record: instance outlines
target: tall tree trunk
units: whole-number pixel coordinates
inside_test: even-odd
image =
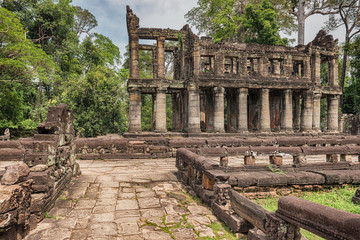
[[[343,92],[344,88],[346,74],[347,64],[347,58],[348,52],[347,47],[346,47],[348,43],[345,43],[345,45],[343,59],[341,73],[341,77],[339,86],[341,91]],[[340,95],[340,103],[339,105],[342,109],[343,105],[343,95]]]
[[[304,7],[305,3],[305,0],[299,0],[298,13],[298,17],[297,15],[298,21],[298,45],[304,45],[304,40],[305,22],[305,11]]]
[[[38,89],[39,93],[39,102],[40,110],[42,106],[43,101],[42,100],[42,83],[43,82],[39,81]],[[41,115],[41,109],[40,111],[39,115],[40,119],[40,122],[43,122],[42,113]]]

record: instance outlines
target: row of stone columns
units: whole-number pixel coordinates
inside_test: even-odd
[[[282,131],[289,132],[293,131],[293,127],[300,125],[300,131],[320,131],[320,104],[321,94],[308,91],[302,92],[302,99],[301,118],[300,115],[300,96],[294,95],[295,103],[295,118],[293,118],[293,94],[292,90],[284,90],[284,104],[281,116],[281,127]],[[188,103],[187,106],[187,126],[186,130],[193,133],[200,132],[200,99],[199,90],[194,86],[189,86],[187,94]],[[141,131],[141,91],[137,88],[131,88],[129,91],[130,98],[129,131],[133,132],[137,132]],[[155,132],[166,132],[166,89],[157,88],[156,97],[154,106],[155,118]],[[248,88],[239,88],[237,91],[237,100],[238,104],[237,119],[238,132],[243,133],[248,131]],[[215,94],[214,109],[214,132],[225,132],[224,125],[224,97],[225,89],[222,87],[214,87]],[[259,123],[260,127],[260,132],[270,132],[270,89],[261,89],[260,100],[260,119]],[[327,97],[328,105],[328,132],[334,132],[338,131],[338,95],[330,95]],[[300,120],[300,124],[296,123]]]
[[[321,94],[308,91],[304,91],[302,94],[302,108],[300,105],[300,95],[298,94],[294,95],[295,103],[295,116],[293,119],[293,91],[288,89],[283,91],[284,97],[284,105],[281,117],[281,130],[287,132],[291,132],[295,129],[300,129],[301,132],[320,131],[320,104]],[[237,122],[238,127],[237,132],[244,133],[248,131],[248,88],[239,88],[237,92],[238,111]],[[224,132],[224,88],[220,87],[215,87],[214,90],[215,94],[214,115],[214,132]],[[261,89],[260,100],[260,119],[259,123],[260,127],[260,132],[271,132],[270,121],[270,102],[269,89]],[[338,95],[329,95],[327,99],[328,101],[328,132],[336,132],[338,129]],[[195,100],[195,96],[191,96],[189,91],[189,121],[194,123],[199,121],[198,115],[200,106],[199,100]],[[188,129],[191,132],[200,132],[198,128],[199,124],[197,124]]]

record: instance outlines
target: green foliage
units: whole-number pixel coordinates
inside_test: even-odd
[[[142,94],[141,99],[142,97],[141,116],[141,125],[142,131],[152,131],[153,127],[152,118],[153,120],[153,96],[150,94]]]
[[[268,0],[264,0],[258,5],[248,4],[245,10],[245,15],[241,19],[242,26],[244,30],[245,34],[245,42],[250,43],[254,43],[274,45],[288,45],[288,39],[280,37],[279,32],[279,28],[277,20],[277,14],[272,4]]]
[[[360,206],[352,203],[352,199],[358,186],[354,186],[350,185],[351,186],[346,186],[338,188],[334,188],[328,191],[310,192],[306,192],[298,196],[298,197],[314,202],[327,206],[351,213],[360,214]],[[269,198],[255,200],[256,202],[269,211],[273,212],[277,210],[277,206],[278,198],[268,197]],[[309,240],[313,240],[322,239],[316,235],[302,229],[301,230],[301,234]]]
[[[223,39],[229,39],[240,38],[241,15],[237,11],[234,7],[236,0],[221,0],[217,1],[211,1],[209,5],[209,10],[208,14],[213,17],[211,22],[213,25],[214,31],[213,33],[214,41],[217,42],[221,41]]]
[[[274,166],[270,164],[267,164],[268,169],[272,172],[278,174],[282,174],[280,175],[285,174],[287,173],[281,170],[281,169],[276,166],[272,167]]]
[[[78,36],[80,36],[84,33],[88,35],[90,35],[90,31],[98,25],[97,21],[94,15],[86,9],[83,9],[79,6],[75,6],[75,23],[74,30]]]
[[[42,80],[47,80],[49,77],[54,78],[55,65],[51,58],[44,53],[41,49],[25,38],[25,32],[22,25],[14,14],[4,8],[0,8],[0,41],[1,45],[0,52],[0,78],[2,81],[9,80],[20,82],[32,81],[35,78]]]
[[[0,8],[0,41],[1,45],[0,52],[0,107],[2,110],[0,113],[0,125],[3,127],[16,127],[20,125],[25,125],[25,127],[30,127],[35,125],[40,121],[39,116],[36,112],[40,113],[45,105],[39,104],[36,89],[34,87],[37,82],[43,82],[50,83],[59,79],[56,73],[57,67],[52,59],[45,52],[32,42],[25,38],[25,31],[15,14],[4,8]],[[29,119],[35,120],[31,123]]]
[[[61,102],[67,103],[70,109],[74,110],[74,123],[76,131],[87,137],[110,133],[126,132],[128,115],[128,95],[126,91],[126,83],[128,76],[128,69],[119,69],[120,61],[120,51],[109,38],[100,34],[90,32],[97,24],[95,17],[88,11],[79,7],[73,7],[70,0],[32,0],[28,1],[18,0],[0,0],[1,9],[0,24],[0,72],[1,80],[4,84],[0,85],[0,127],[15,127],[20,124],[26,127],[35,127],[46,113],[48,105],[55,105]],[[83,33],[88,35],[84,38],[79,38]],[[20,23],[24,23],[24,28]]]
[[[213,37],[216,42],[217,42],[223,39],[231,39],[243,42],[249,33],[244,34],[247,30],[242,28],[242,19],[246,13],[246,8],[249,4],[256,8],[257,8],[265,3],[258,0],[245,1],[233,0],[198,0],[198,5],[189,11],[185,16],[187,20],[191,25],[196,27],[200,32]],[[273,0],[267,3],[267,5],[271,5],[274,10],[277,28],[276,31],[281,30],[289,34],[295,30],[296,30],[295,19],[290,10],[293,6],[290,1],[284,0]],[[287,42],[280,41],[280,43],[272,43],[274,42],[278,42],[273,39],[268,44],[278,44],[283,45],[287,43]],[[266,14],[265,19],[270,17],[268,12],[263,12],[260,14]],[[267,26],[265,31],[269,31],[272,29]],[[265,20],[261,20],[260,23],[264,24]],[[257,15],[255,20],[260,20]],[[273,38],[275,37],[268,33]],[[264,18],[261,15],[260,18]],[[255,26],[253,28],[259,28]]]
[[[60,101],[68,104],[69,108],[74,111],[74,124],[76,131],[80,131],[81,136],[87,137],[123,132],[127,130],[127,123],[128,119],[127,115],[128,109],[128,100],[126,92],[126,80],[128,76],[128,71],[122,71],[118,73],[104,66],[99,65],[87,71],[86,75],[82,76],[78,79],[72,79],[65,85],[61,96]]]
[[[95,66],[101,65],[102,66],[107,66],[115,70],[120,63],[120,52],[118,47],[114,45],[110,39],[101,34],[95,33],[94,32],[93,36],[89,36],[85,38],[85,39],[81,45],[83,53],[81,58],[86,70],[88,70]]]
[[[345,86],[343,92],[343,106],[342,111],[345,113],[350,113],[354,114],[360,111],[360,37],[357,37],[352,43],[347,46],[349,52],[350,60],[350,71],[351,75],[346,77]]]

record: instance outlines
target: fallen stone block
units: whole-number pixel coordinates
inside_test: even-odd
[[[231,213],[230,211],[223,206],[220,205],[214,202],[212,202],[211,207],[212,210],[216,216],[226,223],[226,224],[233,232],[238,233],[247,233],[252,227],[254,226],[247,221],[241,218],[236,214]]]
[[[23,161],[25,156],[25,153],[26,151],[22,149],[2,148],[0,148],[0,161]]]
[[[6,185],[10,185],[15,184],[20,182],[25,181],[30,172],[30,170],[28,166],[24,163],[22,162],[16,165],[8,166],[7,166],[4,174],[1,179],[1,184]]]
[[[40,172],[30,172],[30,173],[27,178],[28,180],[31,179],[34,181],[33,186],[34,193],[47,192],[49,192],[54,186],[54,180],[52,176],[51,178],[51,169],[47,169],[47,170]]]

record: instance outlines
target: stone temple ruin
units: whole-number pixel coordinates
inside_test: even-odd
[[[330,35],[326,35],[325,31],[320,31],[314,40],[305,46],[288,47],[251,44],[223,41],[218,44],[214,44],[211,38],[195,36],[187,24],[181,30],[150,28],[140,28],[139,19],[127,6],[127,24],[129,39],[130,61],[130,75],[128,83],[128,89],[130,97],[129,124],[129,132],[141,132],[141,95],[146,94],[153,94],[153,131],[158,132],[166,132],[166,94],[171,94],[172,104],[172,130],[191,133],[208,132],[258,132],[263,133],[273,131],[298,132],[320,131],[320,98],[327,98],[327,132],[338,132],[338,98],[342,93],[338,86],[338,51],[337,41]],[[153,62],[153,79],[142,79],[140,75],[139,52],[144,50],[152,52]],[[165,78],[165,53],[172,53],[174,70],[173,79]],[[156,45],[141,44],[140,40],[156,40]],[[166,41],[178,41],[178,47],[167,46]],[[323,75],[322,67],[327,70]]]
[[[203,229],[210,229],[210,237],[216,235],[201,219],[209,223],[221,220],[235,233],[250,240],[277,239],[302,239],[300,227],[326,239],[358,239],[360,234],[360,216],[290,196],[281,197],[276,212],[269,212],[249,199],[337,187],[346,184],[360,184],[360,114],[353,125],[355,135],[339,133],[338,98],[341,92],[337,84],[338,43],[322,30],[309,45],[293,47],[259,45],[223,41],[215,45],[210,38],[198,38],[187,25],[180,30],[147,28],[139,28],[139,20],[127,6],[127,18],[130,52],[130,75],[128,86],[130,98],[129,133],[108,135],[95,138],[75,138],[72,113],[65,104],[49,108],[47,121],[38,125],[38,133],[32,137],[9,141],[10,132],[0,138],[0,161],[10,165],[0,168],[0,239],[21,239],[27,235],[28,239],[54,238],[54,232],[59,239],[82,239],[103,236],[113,238],[155,239],[194,239],[201,236]],[[153,133],[141,134],[141,107],[143,94],[151,94],[153,101]],[[139,51],[151,51],[153,59],[153,79],[140,78]],[[166,95],[172,95],[172,131],[186,134],[166,133]],[[202,206],[194,205],[184,208],[185,189],[191,195],[196,195],[211,208],[212,212]],[[320,98],[327,98],[327,121],[326,132],[321,132],[320,119]],[[161,225],[170,223],[180,226],[172,236],[162,228],[148,225],[161,218]],[[165,54],[173,54],[173,79],[165,75]],[[45,219],[55,203],[55,212],[63,213],[62,219]],[[156,39],[157,45],[140,44],[141,39]],[[192,216],[198,226],[183,227]],[[175,237],[180,230],[189,233],[188,237]],[[360,188],[353,198],[353,202],[360,202]],[[177,41],[179,46],[167,45],[165,41]],[[212,222],[202,211],[213,213]],[[80,174],[80,164],[83,174],[75,180],[71,178]]]

